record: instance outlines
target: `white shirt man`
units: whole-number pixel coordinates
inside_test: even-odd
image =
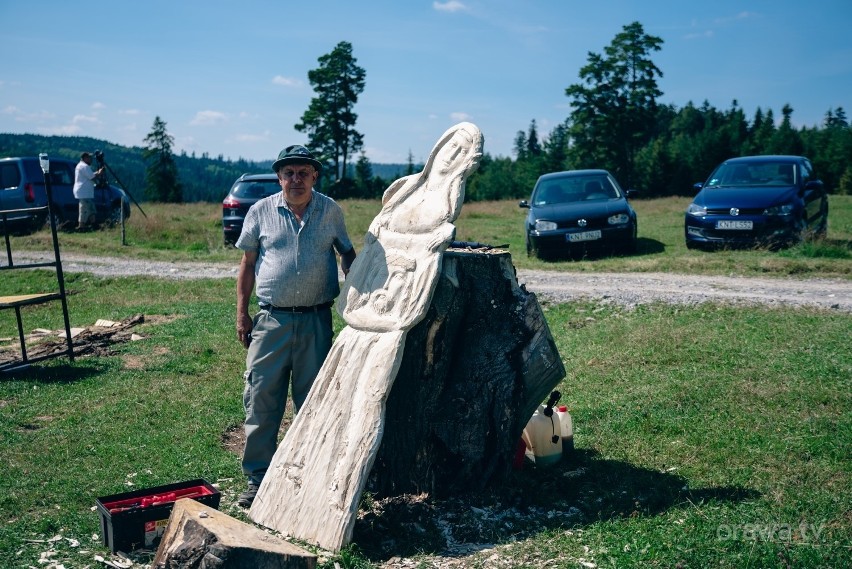
[[[94,189],[95,191],[94,179],[103,172],[103,167],[96,171],[92,171],[91,164],[92,158],[90,153],[82,152],[80,161],[75,168],[75,182],[73,188],[74,197],[79,200],[79,207],[78,230],[87,230],[95,221],[96,215],[96,211],[94,199]]]

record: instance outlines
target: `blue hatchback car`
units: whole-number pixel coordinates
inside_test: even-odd
[[[827,229],[828,205],[827,193],[822,182],[816,178],[811,162],[804,156],[752,156],[729,159],[717,167],[704,184],[695,184],[699,191],[685,212],[685,240],[688,248],[753,247],[766,246],[775,248],[794,244],[805,238],[825,236]]]

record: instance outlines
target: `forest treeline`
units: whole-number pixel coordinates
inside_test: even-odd
[[[727,111],[720,111],[706,102],[698,108],[691,103],[679,109],[673,105],[657,107],[656,134],[636,150],[629,176],[609,162],[598,162],[573,154],[566,141],[570,127],[568,123],[561,125],[542,141],[538,137],[534,120],[526,132],[520,131],[516,140],[514,159],[484,156],[480,169],[468,183],[466,197],[472,201],[528,197],[537,177],[547,172],[585,168],[603,168],[612,171],[623,187],[639,190],[641,198],[694,195],[693,185],[704,180],[721,161],[737,156],[775,154],[803,155],[811,159],[817,174],[824,182],[829,193],[852,194],[852,130],[842,108],[827,111],[822,126],[796,128],[792,126],[792,108],[784,106],[781,123],[776,127],[773,110],[758,109],[750,121],[735,101]]]
[[[51,157],[79,161],[81,152],[101,150],[108,168],[107,175],[111,183],[126,189],[139,201],[153,201],[151,197],[146,195],[146,162],[143,156],[145,148],[122,146],[91,137],[0,133],[0,158],[19,156],[36,156],[40,153],[47,153]],[[238,177],[246,173],[272,173],[271,167],[272,161],[229,160],[221,156],[211,157],[205,153],[200,156],[179,152],[174,157],[183,191],[183,202],[217,202],[222,200]],[[382,184],[384,179],[391,181],[405,174],[408,164],[377,164],[371,166],[376,186],[382,188],[369,193],[379,197],[384,188]],[[351,197],[339,195],[335,199]]]
[[[736,104],[722,112],[705,102],[700,108],[690,104],[680,109],[670,106],[659,108],[659,134],[636,152],[635,173],[630,181],[618,177],[622,186],[639,190],[641,198],[694,194],[693,184],[702,181],[719,162],[734,156],[757,154],[794,154],[808,156],[830,193],[852,195],[852,130],[842,109],[827,112],[823,124],[817,127],[796,129],[791,126],[792,110],[785,107],[780,125],[776,127],[772,110],[757,111],[750,121]],[[474,201],[527,198],[539,175],[559,170],[608,166],[592,163],[574,162],[557,143],[568,126],[562,125],[545,137],[538,137],[534,120],[526,131],[518,131],[513,157],[492,156],[486,149],[479,169],[468,182],[465,200]],[[88,137],[0,133],[0,156],[37,156],[40,152],[77,161],[82,150],[101,150],[110,171],[139,201],[145,201],[146,169],[142,147],[127,147]],[[174,156],[183,189],[183,201],[221,201],[235,180],[242,174],[270,172],[272,160],[259,162],[181,153]],[[377,198],[393,180],[423,166],[418,164],[365,164],[361,161],[351,168],[351,177],[345,190],[327,179],[323,190],[337,199],[352,197]],[[367,174],[358,175],[358,169],[367,170]]]

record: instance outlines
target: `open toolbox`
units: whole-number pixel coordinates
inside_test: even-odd
[[[194,480],[139,490],[97,498],[96,506],[99,511],[104,545],[109,547],[112,552],[123,551],[127,552],[139,548],[156,549],[168,523],[169,518],[175,502],[179,499],[190,498],[218,510],[221,493],[203,478]]]

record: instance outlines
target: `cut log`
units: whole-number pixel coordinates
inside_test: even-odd
[[[152,567],[156,569],[314,569],[318,561],[315,555],[284,540],[191,499],[181,499],[176,502],[156,554]]]
[[[386,405],[385,430],[378,456],[374,463],[368,487],[379,497],[426,493],[442,498],[501,485],[511,470],[512,460],[522,431],[533,412],[566,375],[564,367],[536,296],[518,285],[509,253],[500,250],[463,252],[451,248],[445,252],[441,275],[426,317],[408,333],[399,369]]]

